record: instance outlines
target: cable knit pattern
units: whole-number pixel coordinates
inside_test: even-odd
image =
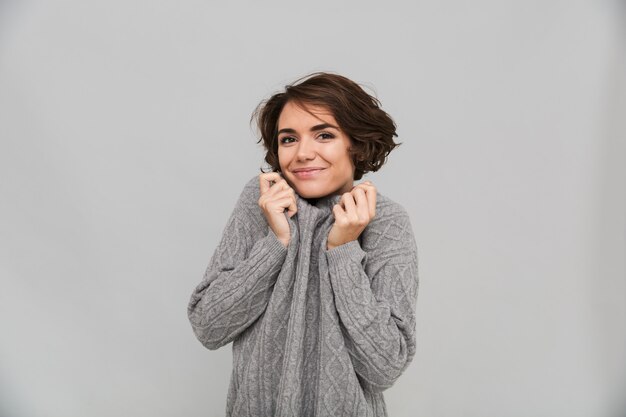
[[[341,199],[338,195],[324,197],[312,203],[296,194],[298,211],[292,218],[286,215],[291,231],[291,241],[285,248],[270,228],[258,204],[260,194],[259,180],[256,175],[246,184],[226,225],[222,238],[211,259],[202,280],[192,293],[188,306],[188,316],[194,332],[201,343],[209,349],[216,349],[233,341],[233,370],[228,393],[226,416],[268,416],[283,417],[388,416],[382,392],[394,383],[412,361],[416,351],[415,312],[418,288],[418,268],[417,249],[409,216],[400,205],[377,192],[376,216],[357,239],[326,251],[326,241],[334,220],[332,208]]]

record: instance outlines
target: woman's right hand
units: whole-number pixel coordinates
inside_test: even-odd
[[[260,188],[260,196],[258,203],[263,211],[269,225],[278,239],[282,242],[284,246],[288,246],[291,236],[288,222],[284,215],[284,210],[288,209],[288,214],[291,218],[297,211],[297,201],[295,196],[295,192],[278,172],[272,172],[259,174]]]

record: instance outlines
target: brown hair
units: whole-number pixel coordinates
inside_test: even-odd
[[[280,92],[261,102],[253,112],[250,121],[256,119],[260,137],[257,143],[262,141],[266,152],[265,160],[275,173],[280,171],[278,156],[278,142],[277,138],[278,120],[283,108],[287,102],[293,102],[304,108],[306,104],[322,106],[330,110],[342,130],[349,136],[351,143],[350,154],[355,166],[354,180],[360,180],[365,173],[378,171],[386,161],[388,154],[402,143],[394,143],[393,136],[397,137],[395,124],[391,117],[380,108],[380,101],[367,93],[355,82],[340,75],[322,72],[316,72],[305,76],[286,86],[284,92]]]

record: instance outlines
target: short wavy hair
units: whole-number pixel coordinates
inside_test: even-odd
[[[256,119],[259,136],[258,144],[262,141],[266,151],[265,160],[274,172],[280,172],[277,134],[279,117],[286,103],[292,102],[304,108],[308,105],[320,106],[330,110],[340,127],[350,137],[351,145],[349,152],[355,167],[354,180],[360,180],[365,173],[378,171],[384,164],[390,152],[402,143],[395,143],[392,137],[397,137],[395,121],[381,108],[380,101],[363,90],[360,85],[341,75],[324,72],[315,72],[301,78],[286,86],[284,91],[275,94],[259,103],[251,115],[250,124]]]

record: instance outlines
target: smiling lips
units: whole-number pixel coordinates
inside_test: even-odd
[[[315,177],[318,176],[320,172],[321,172],[326,168],[321,168],[314,167],[310,168],[302,168],[292,171],[295,176],[299,179],[310,179]]]

